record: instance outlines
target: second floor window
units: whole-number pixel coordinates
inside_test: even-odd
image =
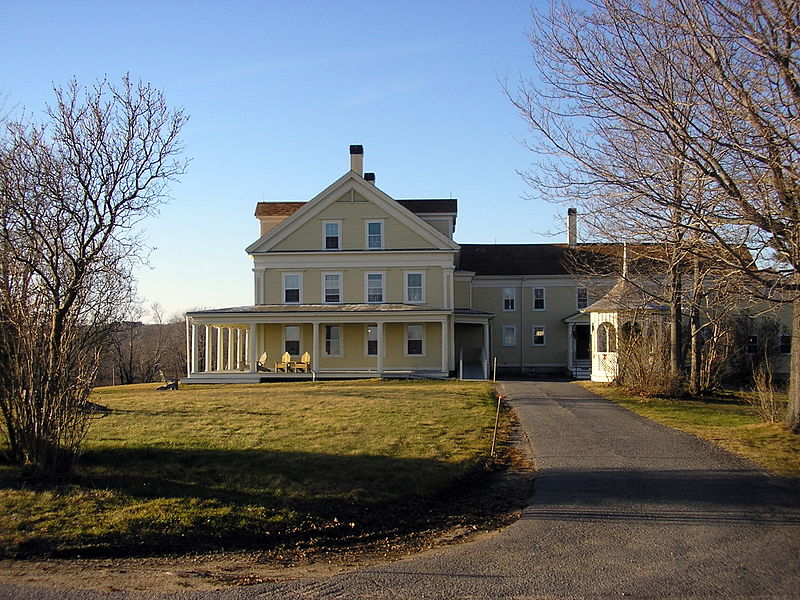
[[[424,303],[423,280],[423,273],[406,273],[406,303]]]
[[[578,287],[576,290],[576,306],[578,310],[585,309],[588,305],[588,288]]]
[[[341,248],[340,237],[340,224],[338,221],[324,222],[324,250],[338,250]]]
[[[541,311],[545,310],[545,288],[533,288],[533,310],[537,311]]]
[[[383,223],[380,221],[371,221],[366,223],[367,231],[367,248],[371,250],[379,249],[383,249],[383,235],[382,237]]]
[[[287,304],[297,304],[301,302],[301,275],[297,273],[285,273],[283,276],[283,301]]]
[[[515,288],[503,288],[502,293],[503,307],[503,311],[515,311]]]
[[[338,303],[341,301],[340,276],[338,273],[326,273],[324,276],[324,303]]]
[[[384,294],[383,283],[383,273],[367,273],[367,303],[382,303]]]

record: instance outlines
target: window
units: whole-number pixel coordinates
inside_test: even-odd
[[[325,273],[323,276],[323,299],[324,303],[339,303],[341,300],[341,275],[338,273]]]
[[[383,298],[384,292],[383,288],[384,282],[384,278],[383,273],[367,273],[366,276],[367,280],[366,284],[367,290],[367,303],[379,303],[383,302]]]
[[[503,288],[502,291],[503,311],[507,311],[507,312],[515,310],[515,304],[516,288]]]
[[[324,222],[323,229],[324,227],[324,250],[338,250],[341,248],[340,231],[340,222],[336,221],[330,221],[328,222]]]
[[[616,330],[613,324],[607,322],[603,322],[598,326],[597,345],[597,352],[603,353],[608,352],[616,352]]]
[[[578,310],[585,309],[588,305],[588,288],[578,287],[576,290],[576,306]]]
[[[516,326],[511,325],[503,326],[502,333],[502,346],[517,346],[516,331]]]
[[[423,325],[419,324],[409,324],[406,329],[407,347],[407,355],[414,355],[419,356],[423,355]]]
[[[328,356],[339,356],[341,352],[341,330],[339,325],[325,325],[325,338],[324,342],[325,354]]]
[[[286,326],[284,330],[284,352],[288,352],[292,356],[300,356],[300,326]]]
[[[370,221],[366,223],[367,248],[371,250],[382,249],[383,247],[383,239],[382,234],[383,226],[383,222],[379,221]]]
[[[377,324],[367,324],[366,347],[366,354],[369,356],[377,356],[378,352],[378,329]]]
[[[533,310],[537,311],[541,311],[545,310],[545,288],[533,288]]]
[[[758,354],[758,335],[751,335],[746,337],[745,350],[747,354]]]
[[[785,354],[791,354],[791,348],[792,336],[788,334],[781,334],[779,337],[779,349],[780,353]]]
[[[283,295],[285,304],[297,304],[301,302],[301,288],[302,276],[298,273],[283,273]]]
[[[546,343],[545,330],[545,326],[535,325],[534,324],[533,329],[532,346],[544,346]]]
[[[406,303],[424,303],[424,292],[423,273],[419,272],[410,272],[406,274]]]

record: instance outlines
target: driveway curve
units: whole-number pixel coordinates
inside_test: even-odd
[[[444,548],[403,560],[332,577],[291,581],[170,597],[228,600],[253,599],[447,599],[721,598],[800,599],[800,498],[797,485],[771,476],[749,463],[694,437],[646,420],[573,384],[557,382],[505,382],[501,389],[517,412],[530,439],[537,470],[535,492],[521,519],[503,530],[462,545]],[[39,592],[30,598],[60,598],[58,591]],[[94,598],[126,597],[103,594]]]

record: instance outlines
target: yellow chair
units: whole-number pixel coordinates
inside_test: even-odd
[[[280,362],[275,363],[275,371],[279,372],[288,373],[289,367],[291,361],[291,357],[289,353],[285,352],[281,357]]]
[[[311,357],[309,353],[305,352],[299,361],[291,363],[291,369],[295,372],[301,372],[306,373],[310,370]]]

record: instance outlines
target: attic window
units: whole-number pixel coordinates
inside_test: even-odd
[[[370,250],[378,250],[383,249],[383,238],[382,234],[383,230],[383,223],[380,221],[370,221],[366,223],[367,232],[366,230],[367,238],[367,248]]]
[[[331,221],[323,223],[324,233],[324,250],[339,250],[341,246],[340,240],[341,236],[340,231],[340,223],[337,221]]]

